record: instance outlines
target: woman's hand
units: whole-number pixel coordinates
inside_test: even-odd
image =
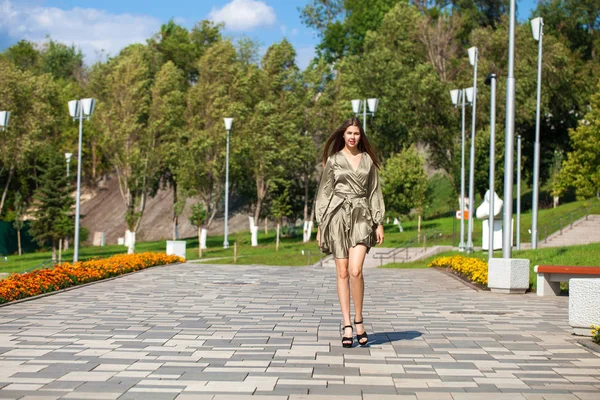
[[[384,241],[384,230],[383,225],[378,225],[378,226],[376,229],[377,245],[382,245]]]
[[[320,241],[320,227],[318,227],[316,237],[318,246],[320,247],[321,246]]]

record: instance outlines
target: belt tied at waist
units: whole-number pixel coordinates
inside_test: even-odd
[[[363,216],[370,220],[370,214],[367,213],[367,206],[366,201],[367,197],[366,193],[349,193],[335,192],[334,195],[335,195],[343,200],[342,204],[341,204],[344,211],[344,216],[345,230],[349,233],[351,226],[351,221],[352,211],[354,207],[352,200],[359,199],[364,199],[365,203],[363,209]]]

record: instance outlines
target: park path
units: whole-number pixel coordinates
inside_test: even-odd
[[[598,399],[600,395],[600,355],[578,345],[568,326],[568,297],[540,298],[534,295],[505,295],[475,290],[436,270],[368,269],[366,274],[365,323],[370,336],[370,347],[343,349],[340,344],[339,317],[333,269],[310,267],[257,267],[187,264],[152,268],[120,278],[0,308],[0,398],[27,399],[244,399],[252,395],[269,399],[455,399]]]

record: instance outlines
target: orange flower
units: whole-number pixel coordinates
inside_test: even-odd
[[[57,264],[53,268],[38,270],[21,274],[13,274],[0,282],[0,303],[4,303],[66,288],[72,286],[117,276],[155,266],[169,264],[184,261],[180,257],[148,252],[130,255],[117,255],[104,259],[98,259],[82,262]]]

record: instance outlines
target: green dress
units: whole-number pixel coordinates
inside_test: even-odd
[[[341,152],[337,152],[328,158],[323,172],[316,199],[316,219],[320,229],[320,246],[322,251],[327,254],[333,254],[335,258],[348,258],[348,249],[362,243],[367,247],[367,251],[377,243],[376,232],[377,226],[382,223],[385,210],[377,168],[368,154],[363,152],[358,167],[354,170],[347,157]]]

